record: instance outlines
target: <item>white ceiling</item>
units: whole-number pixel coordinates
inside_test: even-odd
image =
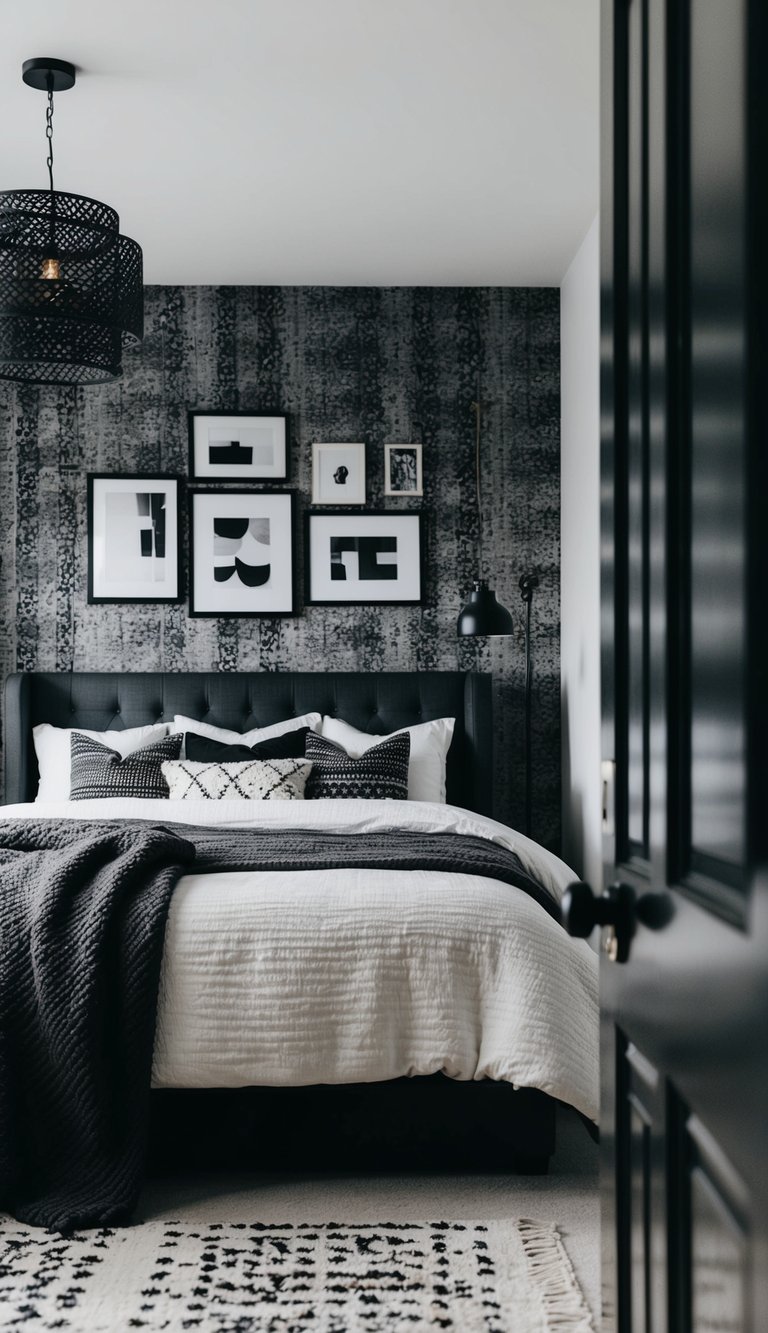
[[[598,0],[120,0],[0,0],[0,189],[46,186],[43,95],[21,84],[21,63],[30,56],[50,55],[73,61],[79,69],[76,89],[57,96],[55,118],[56,187],[101,199],[119,210],[122,230],[143,245],[146,283],[558,285],[598,207]]]

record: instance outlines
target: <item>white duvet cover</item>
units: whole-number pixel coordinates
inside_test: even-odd
[[[485,877],[439,871],[340,870],[184,875],[173,894],[165,940],[152,1084],[164,1088],[366,1082],[439,1072],[464,1081],[489,1078],[540,1089],[598,1118],[597,957],[585,942],[572,940],[544,909],[519,890]],[[527,870],[558,897],[574,875],[557,857],[502,824],[451,806],[413,802],[331,801],[274,803],[111,799],[2,807],[3,818],[148,819],[156,822],[231,827],[320,829],[354,833],[392,828],[482,836],[512,849]]]

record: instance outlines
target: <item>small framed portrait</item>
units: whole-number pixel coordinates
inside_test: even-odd
[[[293,614],[294,599],[293,550],[293,493],[225,490],[207,490],[190,492],[190,615],[194,617],[273,616]]]
[[[317,505],[364,505],[366,500],[366,460],[364,443],[314,443],[312,447],[312,504]]]
[[[419,604],[422,599],[421,518],[419,513],[397,513],[390,511],[370,511],[356,515],[341,511],[324,513],[308,512],[305,517],[306,601],[315,604]]]
[[[182,597],[179,516],[179,490],[181,483],[178,477],[153,474],[87,474],[88,603],[144,602],[178,602]]]
[[[385,449],[385,481],[384,494],[390,496],[423,496],[422,463],[422,444],[386,444]]]
[[[287,419],[285,414],[242,412],[219,414],[194,411],[189,413],[190,478],[195,481],[244,482],[273,482],[286,480],[288,470]]]

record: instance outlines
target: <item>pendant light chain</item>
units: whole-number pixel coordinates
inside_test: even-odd
[[[53,146],[53,115],[54,109],[53,86],[53,76],[49,73],[48,80],[48,103],[46,113],[46,128],[45,132],[48,145],[48,155],[46,160],[49,174],[49,182],[51,194],[54,190],[53,175],[53,163],[54,159]]]
[[[54,103],[53,74],[49,71],[47,79],[47,92],[46,127],[45,131],[48,147],[47,164],[49,176],[49,196],[50,202],[48,255],[44,258],[41,275],[45,281],[57,281],[61,276],[58,258],[58,251],[55,241],[56,217],[56,204],[53,177],[54,152],[53,147],[53,121]]]

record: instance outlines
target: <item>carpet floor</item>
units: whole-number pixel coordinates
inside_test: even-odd
[[[579,1120],[565,1110],[559,1118],[557,1151],[548,1177],[446,1175],[354,1177],[189,1176],[150,1182],[144,1193],[136,1226],[63,1238],[9,1221],[0,1227],[0,1329],[59,1329],[85,1333],[127,1329],[192,1330],[205,1333],[371,1333],[440,1328],[466,1333],[590,1333],[598,1326],[588,1312],[598,1304],[599,1226],[597,1192],[597,1151]]]

